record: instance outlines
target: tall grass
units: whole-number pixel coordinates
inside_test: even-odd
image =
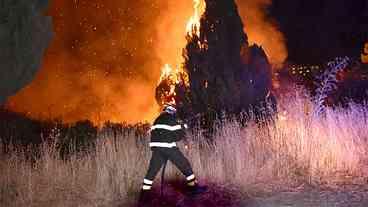
[[[367,126],[368,108],[362,106],[351,104],[348,109],[327,110],[324,117],[317,117],[312,114],[314,104],[296,93],[292,98],[283,98],[280,102],[280,113],[273,124],[260,126],[254,123],[248,123],[246,127],[242,127],[235,121],[230,121],[218,127],[215,142],[211,144],[204,142],[200,130],[195,130],[187,136],[190,138],[186,149],[181,142],[180,147],[190,160],[201,182],[225,186],[231,188],[235,187],[240,191],[250,193],[275,190],[302,184],[325,185],[333,186],[343,183],[356,183],[367,177],[364,170],[364,164],[367,160],[367,140],[368,130]],[[41,157],[35,163],[29,163],[23,154],[14,152],[0,157],[0,206],[130,206],[140,189],[143,177],[147,169],[151,151],[148,147],[149,137],[137,138],[133,132],[126,134],[119,134],[113,139],[117,132],[107,130],[100,132],[96,150],[86,155],[73,155],[67,160],[59,160],[55,145],[44,143]],[[170,164],[167,170],[167,177],[174,179],[184,179],[178,171]],[[158,185],[161,176],[157,176],[154,185]]]

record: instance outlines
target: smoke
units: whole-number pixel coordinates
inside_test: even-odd
[[[182,0],[180,1],[167,1],[165,14],[162,15],[159,22],[157,24],[157,28],[156,28],[158,40],[159,40],[156,45],[156,53],[162,63],[167,63],[174,67],[179,67],[183,63],[182,52],[186,44],[186,26],[188,21],[193,14],[194,13],[193,2],[192,0]]]
[[[238,7],[241,18],[242,17],[244,25],[244,29],[248,36],[249,43],[253,44],[255,43],[262,46],[266,53],[270,61],[274,65],[278,65],[284,62],[288,55],[285,40],[283,34],[279,30],[276,22],[273,20],[267,17],[266,12],[267,7],[272,4],[272,0],[236,0]]]
[[[87,0],[75,0],[71,1],[55,0],[51,3],[48,13],[53,17],[55,35],[44,59],[42,68],[33,82],[8,101],[7,106],[13,110],[25,113],[32,118],[41,119],[52,119],[59,118],[66,122],[73,122],[84,119],[88,119],[98,124],[108,120],[119,122],[135,123],[141,121],[151,121],[159,111],[156,103],[154,93],[160,74],[160,69],[166,62],[175,65],[181,62],[181,51],[185,44],[185,25],[192,12],[192,1],[177,2],[158,0]]]
[[[107,121],[134,123],[141,121],[152,121],[157,114],[159,108],[155,100],[155,89],[158,83],[162,66],[167,63],[175,67],[182,63],[182,50],[186,43],[185,34],[186,24],[193,12],[193,0],[177,1],[155,0],[52,0],[48,13],[53,17],[54,31],[54,38],[46,53],[41,69],[32,83],[10,99],[7,104],[10,109],[24,113],[33,118],[42,120],[59,118],[66,122],[74,122],[80,120],[88,119],[97,124]],[[279,63],[285,58],[286,54],[282,36],[271,23],[267,22],[262,7],[268,5],[269,1],[239,1],[239,7],[249,36],[251,41],[263,45],[272,62]]]

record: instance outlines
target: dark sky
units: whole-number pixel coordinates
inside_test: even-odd
[[[368,41],[368,0],[273,0],[272,6],[269,7],[269,15],[275,19],[278,23],[281,31],[285,37],[289,55],[288,60],[293,62],[302,63],[313,63],[324,62],[337,56],[341,56],[345,55],[359,57],[360,52],[365,42]]]

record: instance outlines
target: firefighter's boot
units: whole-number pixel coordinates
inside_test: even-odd
[[[190,196],[196,196],[201,194],[207,192],[208,188],[207,186],[201,186],[197,183],[194,184],[196,185],[190,186],[188,184],[187,189],[187,194]]]
[[[144,207],[149,206],[149,205],[152,201],[153,200],[153,196],[151,190],[141,190],[138,201],[138,207]]]

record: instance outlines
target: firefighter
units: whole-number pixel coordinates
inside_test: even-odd
[[[200,186],[197,181],[196,177],[188,160],[179,149],[176,142],[180,141],[185,135],[185,129],[187,129],[187,125],[180,122],[176,117],[176,106],[172,104],[166,104],[163,109],[162,113],[157,117],[151,129],[151,141],[149,145],[152,151],[152,155],[147,173],[143,181],[143,184],[139,201],[143,203],[152,199],[151,189],[155,178],[158,172],[167,160],[170,160],[181,172],[185,176],[187,187],[186,192],[190,195],[197,195],[206,191],[208,187],[204,186]]]

